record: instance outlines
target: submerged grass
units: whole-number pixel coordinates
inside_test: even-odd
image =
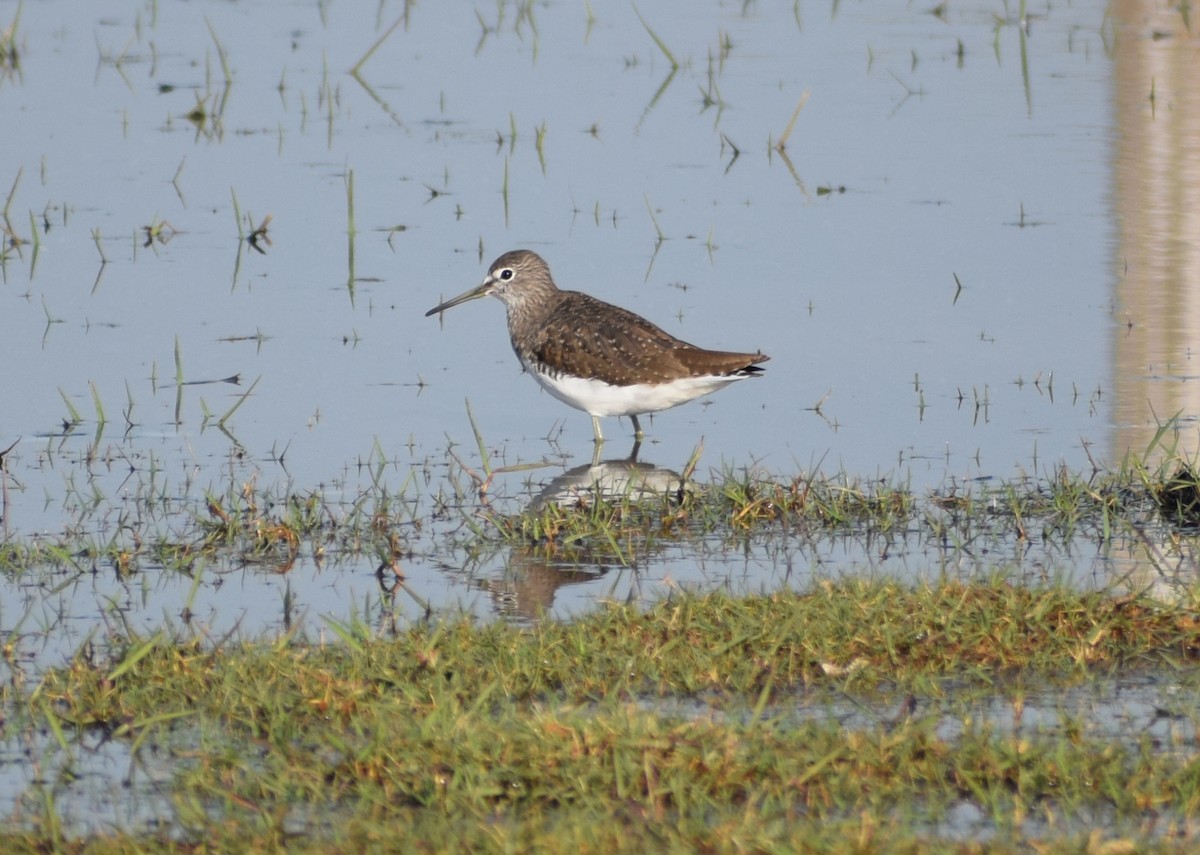
[[[1054,588],[1018,589],[1001,582],[909,588],[887,583],[855,582],[763,597],[683,596],[644,611],[613,605],[571,624],[544,622],[525,628],[460,620],[414,627],[394,638],[378,638],[359,626],[357,643],[315,647],[290,641],[212,647],[157,637],[133,640],[109,662],[80,656],[26,691],[3,690],[10,722],[61,733],[58,750],[92,732],[171,759],[169,834],[120,834],[90,841],[86,851],[244,849],[438,851],[530,849],[600,851],[1015,851],[1032,842],[1042,851],[1090,851],[1087,834],[1097,816],[1112,830],[1100,842],[1141,829],[1138,851],[1182,851],[1189,840],[1151,831],[1165,823],[1183,830],[1200,812],[1200,781],[1187,757],[1148,745],[1113,743],[1065,721],[1061,732],[1008,732],[968,720],[957,737],[942,733],[944,677],[954,675],[956,697],[1007,685],[1015,707],[1030,680],[1081,682],[1116,667],[1190,668],[1200,647],[1194,612]],[[861,704],[900,703],[902,714],[844,727],[837,716],[797,717],[797,702],[820,694]],[[964,803],[974,806],[993,841],[985,846],[958,841],[951,814]],[[8,852],[47,846],[57,820],[47,814],[27,830],[0,836]]]

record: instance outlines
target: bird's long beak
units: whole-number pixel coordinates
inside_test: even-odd
[[[445,301],[426,313],[425,317],[440,313],[459,304],[490,295],[494,281],[489,275],[482,284],[464,293]]]

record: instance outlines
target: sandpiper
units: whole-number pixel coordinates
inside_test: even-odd
[[[708,394],[738,380],[763,373],[759,364],[770,358],[760,352],[742,353],[705,350],[678,339],[638,315],[580,292],[559,290],[545,261],[531,250],[516,250],[505,253],[493,262],[482,284],[427,311],[427,317],[480,297],[493,296],[505,303],[512,346],[525,369],[553,396],[592,416],[595,444],[603,443],[599,416],[630,416],[638,440],[643,436],[637,416],[641,414],[660,411]]]

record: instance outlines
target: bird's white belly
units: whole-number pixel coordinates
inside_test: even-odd
[[[635,384],[624,386],[612,385],[599,380],[562,375],[556,376],[538,371],[536,367],[522,360],[527,371],[551,394],[566,404],[595,416],[627,416],[655,412],[673,407],[713,392],[742,378],[738,376],[708,376],[683,378],[660,384]]]

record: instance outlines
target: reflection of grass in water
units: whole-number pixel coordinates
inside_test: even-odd
[[[345,177],[347,206],[347,251],[348,267],[347,290],[351,305],[354,306],[356,278],[355,269],[355,245],[357,234],[355,219],[354,194],[354,174],[351,168]]]
[[[14,14],[13,20],[0,31],[0,71],[6,76],[18,74],[20,70],[20,53],[18,47],[18,37],[21,11],[24,5],[19,3]]]
[[[3,220],[3,240],[0,246],[0,262],[7,262],[10,256],[10,251],[15,250],[19,251],[22,246],[29,243],[29,239],[24,238],[18,233],[14,224],[11,219],[10,214],[12,204],[23,173],[23,167],[19,167],[12,183],[3,208],[0,214]],[[35,227],[34,234],[34,240],[37,236]]]

